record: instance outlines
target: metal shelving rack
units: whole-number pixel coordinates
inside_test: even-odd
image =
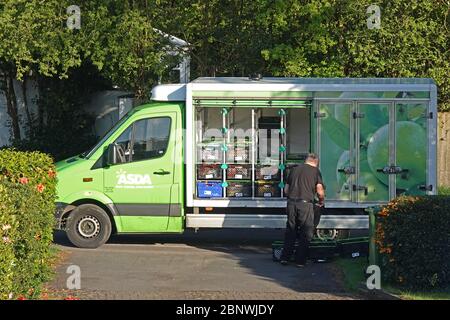
[[[251,175],[252,187],[252,199],[256,198],[255,197],[255,170],[256,154],[257,148],[255,147],[259,144],[257,144],[256,126],[257,122],[255,108],[252,108],[251,112],[252,120],[252,136],[251,157],[251,171],[252,177]]]
[[[286,121],[286,112],[283,108],[279,110],[280,120],[280,138],[279,136],[280,142],[280,162],[279,166],[280,174],[280,182],[278,186],[281,190],[280,191],[280,195],[282,199],[284,196],[284,176],[286,157],[286,152],[287,148],[286,143],[286,127],[285,129]]]
[[[229,185],[227,177],[227,172],[230,163],[234,163],[241,164],[241,163],[233,161],[229,163],[228,158],[231,146],[238,142],[232,141],[231,132],[231,128],[234,124],[235,118],[233,114],[235,106],[228,107],[216,108],[217,112],[221,112],[221,120],[222,124],[221,133],[221,141],[217,141],[221,147],[222,160],[220,163],[220,168],[222,171],[221,188],[222,186],[222,199],[230,199],[227,195],[227,189]],[[263,165],[258,156],[260,146],[259,133],[259,117],[263,115],[261,108],[251,108],[251,144],[249,147],[249,164],[246,160],[242,160],[243,164],[251,167],[251,175],[250,179],[242,179],[243,183],[251,181],[251,199],[255,200],[261,198],[256,196],[257,192],[258,180],[256,178],[256,168],[258,164]],[[278,139],[279,143],[279,148],[277,164],[279,172],[279,180],[269,182],[274,184],[279,183],[275,186],[280,189],[280,195],[277,199],[284,197],[285,172],[286,164],[287,143],[286,134],[286,121],[287,113],[285,109],[277,108],[280,119],[280,129],[277,137],[270,136],[270,139]],[[197,128],[197,137],[201,144],[196,147],[202,147],[205,143],[202,138],[203,136],[202,128]],[[205,122],[205,109],[201,110],[197,109],[199,113],[197,117],[199,121]],[[196,181],[201,181],[196,174]],[[197,150],[196,157],[200,156]],[[248,141],[243,143],[247,145]],[[273,144],[269,143],[270,147]],[[208,110],[210,113],[212,110]]]
[[[229,115],[229,108],[223,107],[221,111],[222,115],[222,130],[221,128],[223,141],[222,144],[222,162],[221,166],[222,172],[222,182],[223,198],[226,198],[226,192],[228,184],[226,176],[227,169],[228,167],[227,163],[227,159],[228,143],[230,138],[229,125],[230,125],[229,118],[228,113]]]

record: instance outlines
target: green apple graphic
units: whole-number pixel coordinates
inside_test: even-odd
[[[422,185],[416,185],[411,187],[403,193],[406,195],[423,195],[427,193],[425,191],[420,189],[420,186]]]
[[[347,128],[349,128],[349,124],[351,119],[350,114],[350,109],[351,105],[347,104],[336,104],[334,108],[334,113],[336,120],[337,120]]]
[[[341,155],[337,163],[336,170],[336,176],[339,186],[341,186],[346,182],[347,178],[347,174],[343,173],[345,172],[340,172],[337,170],[350,166],[350,161],[349,156],[350,154],[348,150],[345,150]]]
[[[388,104],[364,104],[360,106],[360,113],[365,114],[360,120],[360,140],[362,144],[367,145],[369,140],[374,133],[381,127],[389,123],[389,115]]]
[[[427,124],[427,120],[425,116],[427,108],[426,104],[398,104],[397,107],[397,112],[396,116],[398,121],[413,121],[418,124],[424,129],[426,130]]]
[[[348,177],[348,175],[342,172],[337,171],[339,170],[350,166],[350,152],[348,151],[343,151],[337,163],[336,170],[336,175],[339,185],[342,186],[346,181]],[[359,160],[359,168],[360,172],[371,172],[371,170],[367,160],[367,153],[366,149],[362,148],[360,149]]]
[[[425,183],[426,159],[426,132],[420,125],[410,121],[400,121],[396,123],[396,143],[397,147],[396,154],[397,166],[409,171],[397,175],[397,188],[402,189],[408,189],[416,185]],[[389,142],[389,126],[385,125],[376,132],[369,140],[367,153],[369,165],[374,175],[385,184],[388,185],[388,175],[378,172],[377,169],[381,169],[388,165],[389,153],[388,140]]]
[[[351,200],[350,193],[351,187],[352,187],[350,178],[342,185],[342,186],[339,192],[338,199],[341,200]]]
[[[359,108],[360,113],[364,113],[364,117],[359,119],[360,123],[360,132],[361,140],[360,140],[363,144],[367,144],[367,141],[373,133],[383,126],[389,122],[389,104],[362,104]],[[336,120],[342,124],[345,128],[349,128],[349,124],[351,120],[351,115],[350,111],[351,109],[349,104],[336,104],[334,108],[334,115]]]
[[[379,181],[375,176],[370,173],[366,172],[361,172],[359,176],[359,186],[367,188],[367,195],[365,190],[359,190],[358,193],[359,201],[364,202],[373,201],[388,200],[389,196],[388,187]],[[350,192],[348,191],[352,189],[352,183],[350,177],[342,187],[340,192],[341,196],[341,200],[350,200]]]
[[[326,187],[327,191],[327,197],[330,199],[334,199],[335,195],[340,189],[340,185],[338,185],[336,174],[336,168],[339,158],[343,151],[334,141],[329,134],[324,130],[321,135],[321,155],[320,166],[324,183]]]
[[[343,149],[349,149],[349,141],[350,143],[349,134],[349,130],[347,126],[343,124],[335,118],[335,114],[334,109],[332,105],[321,105],[320,110],[325,116],[321,120],[321,124],[322,128],[321,130],[325,131],[329,136],[332,141],[338,146]]]
[[[373,201],[388,200],[389,197],[388,188],[385,184],[381,183],[373,174],[366,172],[362,172],[359,176],[359,185],[367,188],[367,194],[363,191],[359,191],[359,200],[364,201]]]

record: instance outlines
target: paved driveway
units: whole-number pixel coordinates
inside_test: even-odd
[[[83,299],[350,299],[355,297],[345,292],[330,264],[309,264],[302,269],[291,266],[282,266],[271,260],[271,242],[282,238],[282,230],[202,230],[197,234],[190,232],[180,235],[118,236],[112,238],[109,243],[97,249],[80,249],[72,247],[63,233],[56,233],[55,238],[58,248],[62,250],[64,258],[58,267],[56,279],[48,285],[55,290],[66,290],[67,268],[71,265],[78,265],[81,271],[81,290],[68,292]]]

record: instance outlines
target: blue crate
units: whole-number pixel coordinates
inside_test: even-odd
[[[200,198],[213,198],[222,197],[223,195],[222,183],[220,182],[208,181],[198,181],[197,184],[197,196]]]

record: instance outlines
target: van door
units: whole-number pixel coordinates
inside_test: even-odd
[[[320,167],[326,188],[327,201],[351,202],[353,199],[352,187],[355,183],[356,166],[355,165],[354,134],[354,124],[351,119],[351,115],[353,110],[353,105],[351,101],[341,101],[339,102],[328,102],[319,104],[318,111],[315,115],[319,129],[318,144],[318,153],[320,157]]]
[[[425,195],[427,190],[431,191],[430,186],[426,184],[427,170],[427,149],[428,145],[427,132],[428,115],[427,117],[428,103],[418,102],[397,103],[395,109],[395,161],[396,165],[395,184],[396,187],[394,196],[398,196],[402,194],[413,195]]]
[[[104,168],[104,191],[111,198],[120,217],[119,232],[158,232],[167,230],[171,203],[171,193],[174,182],[174,157],[176,140],[174,132],[176,127],[176,112],[160,113],[137,120],[124,130],[114,142],[117,147],[117,157],[120,163]]]
[[[357,202],[388,202],[392,197],[389,190],[393,190],[393,181],[389,173],[385,172],[394,165],[394,160],[392,154],[394,139],[392,128],[390,124],[390,116],[393,104],[389,102],[366,102],[358,104],[353,116],[356,128],[357,150],[356,154],[357,158],[357,183],[352,186],[352,190],[355,191]]]
[[[355,203],[368,202],[385,202],[392,198],[390,186],[395,185],[392,177],[382,171],[394,164],[392,153],[394,139],[390,122],[390,114],[393,110],[391,102],[378,102],[336,101],[328,102],[320,102],[316,114],[318,130],[318,151],[320,158],[320,167],[326,187],[327,201]]]

